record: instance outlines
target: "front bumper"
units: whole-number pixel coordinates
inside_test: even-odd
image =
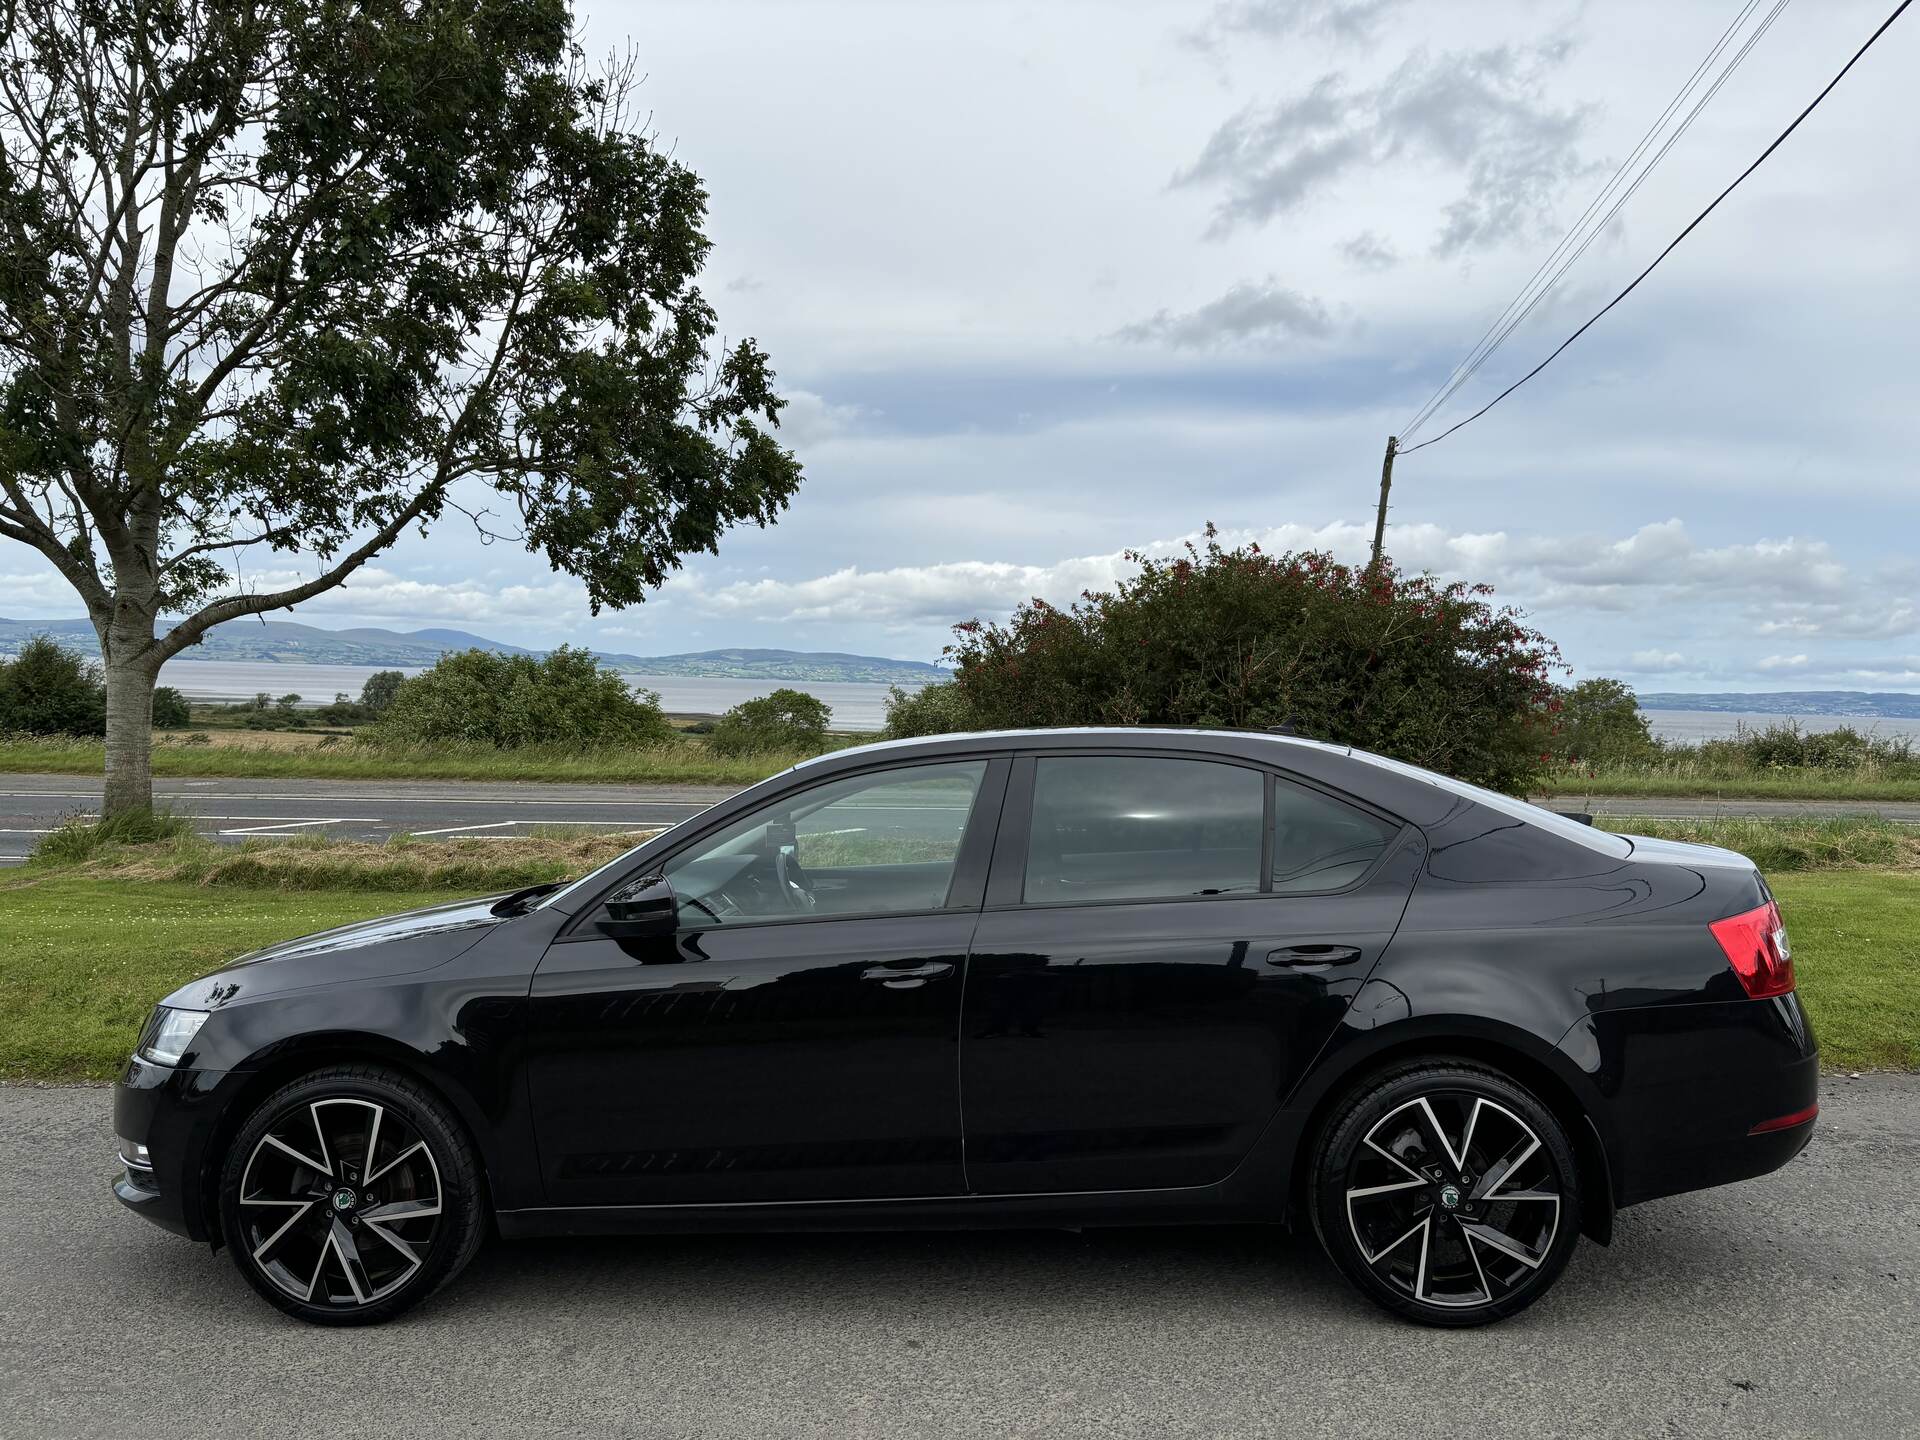
[[[173,1068],[154,1064],[134,1056],[114,1088],[114,1130],[118,1138],[147,1146],[151,1168],[125,1164],[111,1186],[120,1203],[165,1229],[197,1241],[215,1241],[218,1224],[206,1182],[207,1146],[232,1072]]]

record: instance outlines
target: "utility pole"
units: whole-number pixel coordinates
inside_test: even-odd
[[[1386,523],[1394,459],[1397,452],[1397,437],[1391,435],[1387,442],[1381,476],[1379,496],[1369,573],[1377,572],[1383,561],[1384,534]]]

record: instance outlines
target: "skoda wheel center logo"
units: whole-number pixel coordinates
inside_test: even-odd
[[[343,1187],[335,1191],[331,1199],[332,1206],[336,1211],[344,1213],[354,1208],[356,1198],[355,1193],[352,1189]]]
[[[1462,1197],[1461,1191],[1453,1184],[1446,1184],[1439,1190],[1439,1200],[1442,1207],[1449,1210],[1456,1209],[1460,1204]]]

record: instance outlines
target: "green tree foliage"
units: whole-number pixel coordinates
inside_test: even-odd
[[[776,752],[802,752],[815,755],[825,749],[827,729],[831,714],[829,706],[809,694],[790,688],[782,688],[730,708],[716,723],[707,742],[716,753],[732,756]]]
[[[155,729],[182,729],[191,724],[191,711],[186,699],[177,688],[166,686],[156,687],[153,701],[152,722]]]
[[[948,652],[958,665],[951,690],[894,707],[894,714],[913,723],[934,712],[954,729],[1092,724],[1266,727],[1293,721],[1304,735],[1364,748],[1505,790],[1521,790],[1547,760],[1549,673],[1559,662],[1557,649],[1514,610],[1490,604],[1490,587],[1442,583],[1429,576],[1407,576],[1388,563],[1375,575],[1316,553],[1268,555],[1255,546],[1224,550],[1209,532],[1207,542],[1170,561],[1132,554],[1140,573],[1109,592],[1089,592],[1065,611],[1037,599],[1020,607],[1006,625],[964,622]]]
[[[397,695],[405,678],[401,671],[385,670],[370,675],[363,684],[359,703],[368,717],[376,719],[385,712]]]
[[[1636,693],[1622,681],[1598,676],[1569,687],[1558,687],[1547,707],[1553,718],[1553,734],[1549,748],[1555,757],[1567,763],[1593,767],[1636,763],[1652,757],[1658,750],[1645,717],[1640,713]]]
[[[11,661],[0,661],[0,733],[13,732],[41,735],[103,735],[106,729],[104,688],[98,667],[45,635],[30,638]]]
[[[947,733],[968,729],[972,725],[963,691],[951,681],[932,683],[910,690],[897,685],[891,686],[885,703],[885,734],[890,738],[910,738]]]
[[[648,747],[672,743],[674,735],[652,692],[633,690],[614,673],[601,669],[593,653],[563,646],[542,658],[503,655],[477,649],[445,655],[430,669],[404,682],[369,736],[379,742],[402,745],[458,743],[509,749],[530,746],[566,747],[575,749]]]
[[[74,588],[98,632],[107,688],[106,811],[151,805],[149,706],[159,666],[224,620],[287,608],[338,585],[403,534],[457,511],[487,531],[483,487],[514,517],[513,538],[581,582],[592,607],[636,604],[689,553],[712,550],[732,525],[773,521],[799,485],[800,465],[771,435],[781,407],[766,354],[749,338],[724,349],[698,279],[709,251],[701,180],[649,140],[634,61],[589,64],[567,0],[287,0],[265,5],[166,0],[9,0],[0,58],[0,538],[34,547]],[[261,587],[253,577],[297,554],[313,573],[286,588]]]

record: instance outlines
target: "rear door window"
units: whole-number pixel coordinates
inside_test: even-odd
[[[1398,832],[1399,827],[1333,797],[1277,780],[1275,794],[1272,888],[1275,893],[1304,893],[1340,889],[1358,880],[1369,870]]]
[[[1258,893],[1263,848],[1264,774],[1231,764],[1173,758],[1117,756],[1040,757],[1035,763],[1033,804],[1022,897],[1030,904]]]

